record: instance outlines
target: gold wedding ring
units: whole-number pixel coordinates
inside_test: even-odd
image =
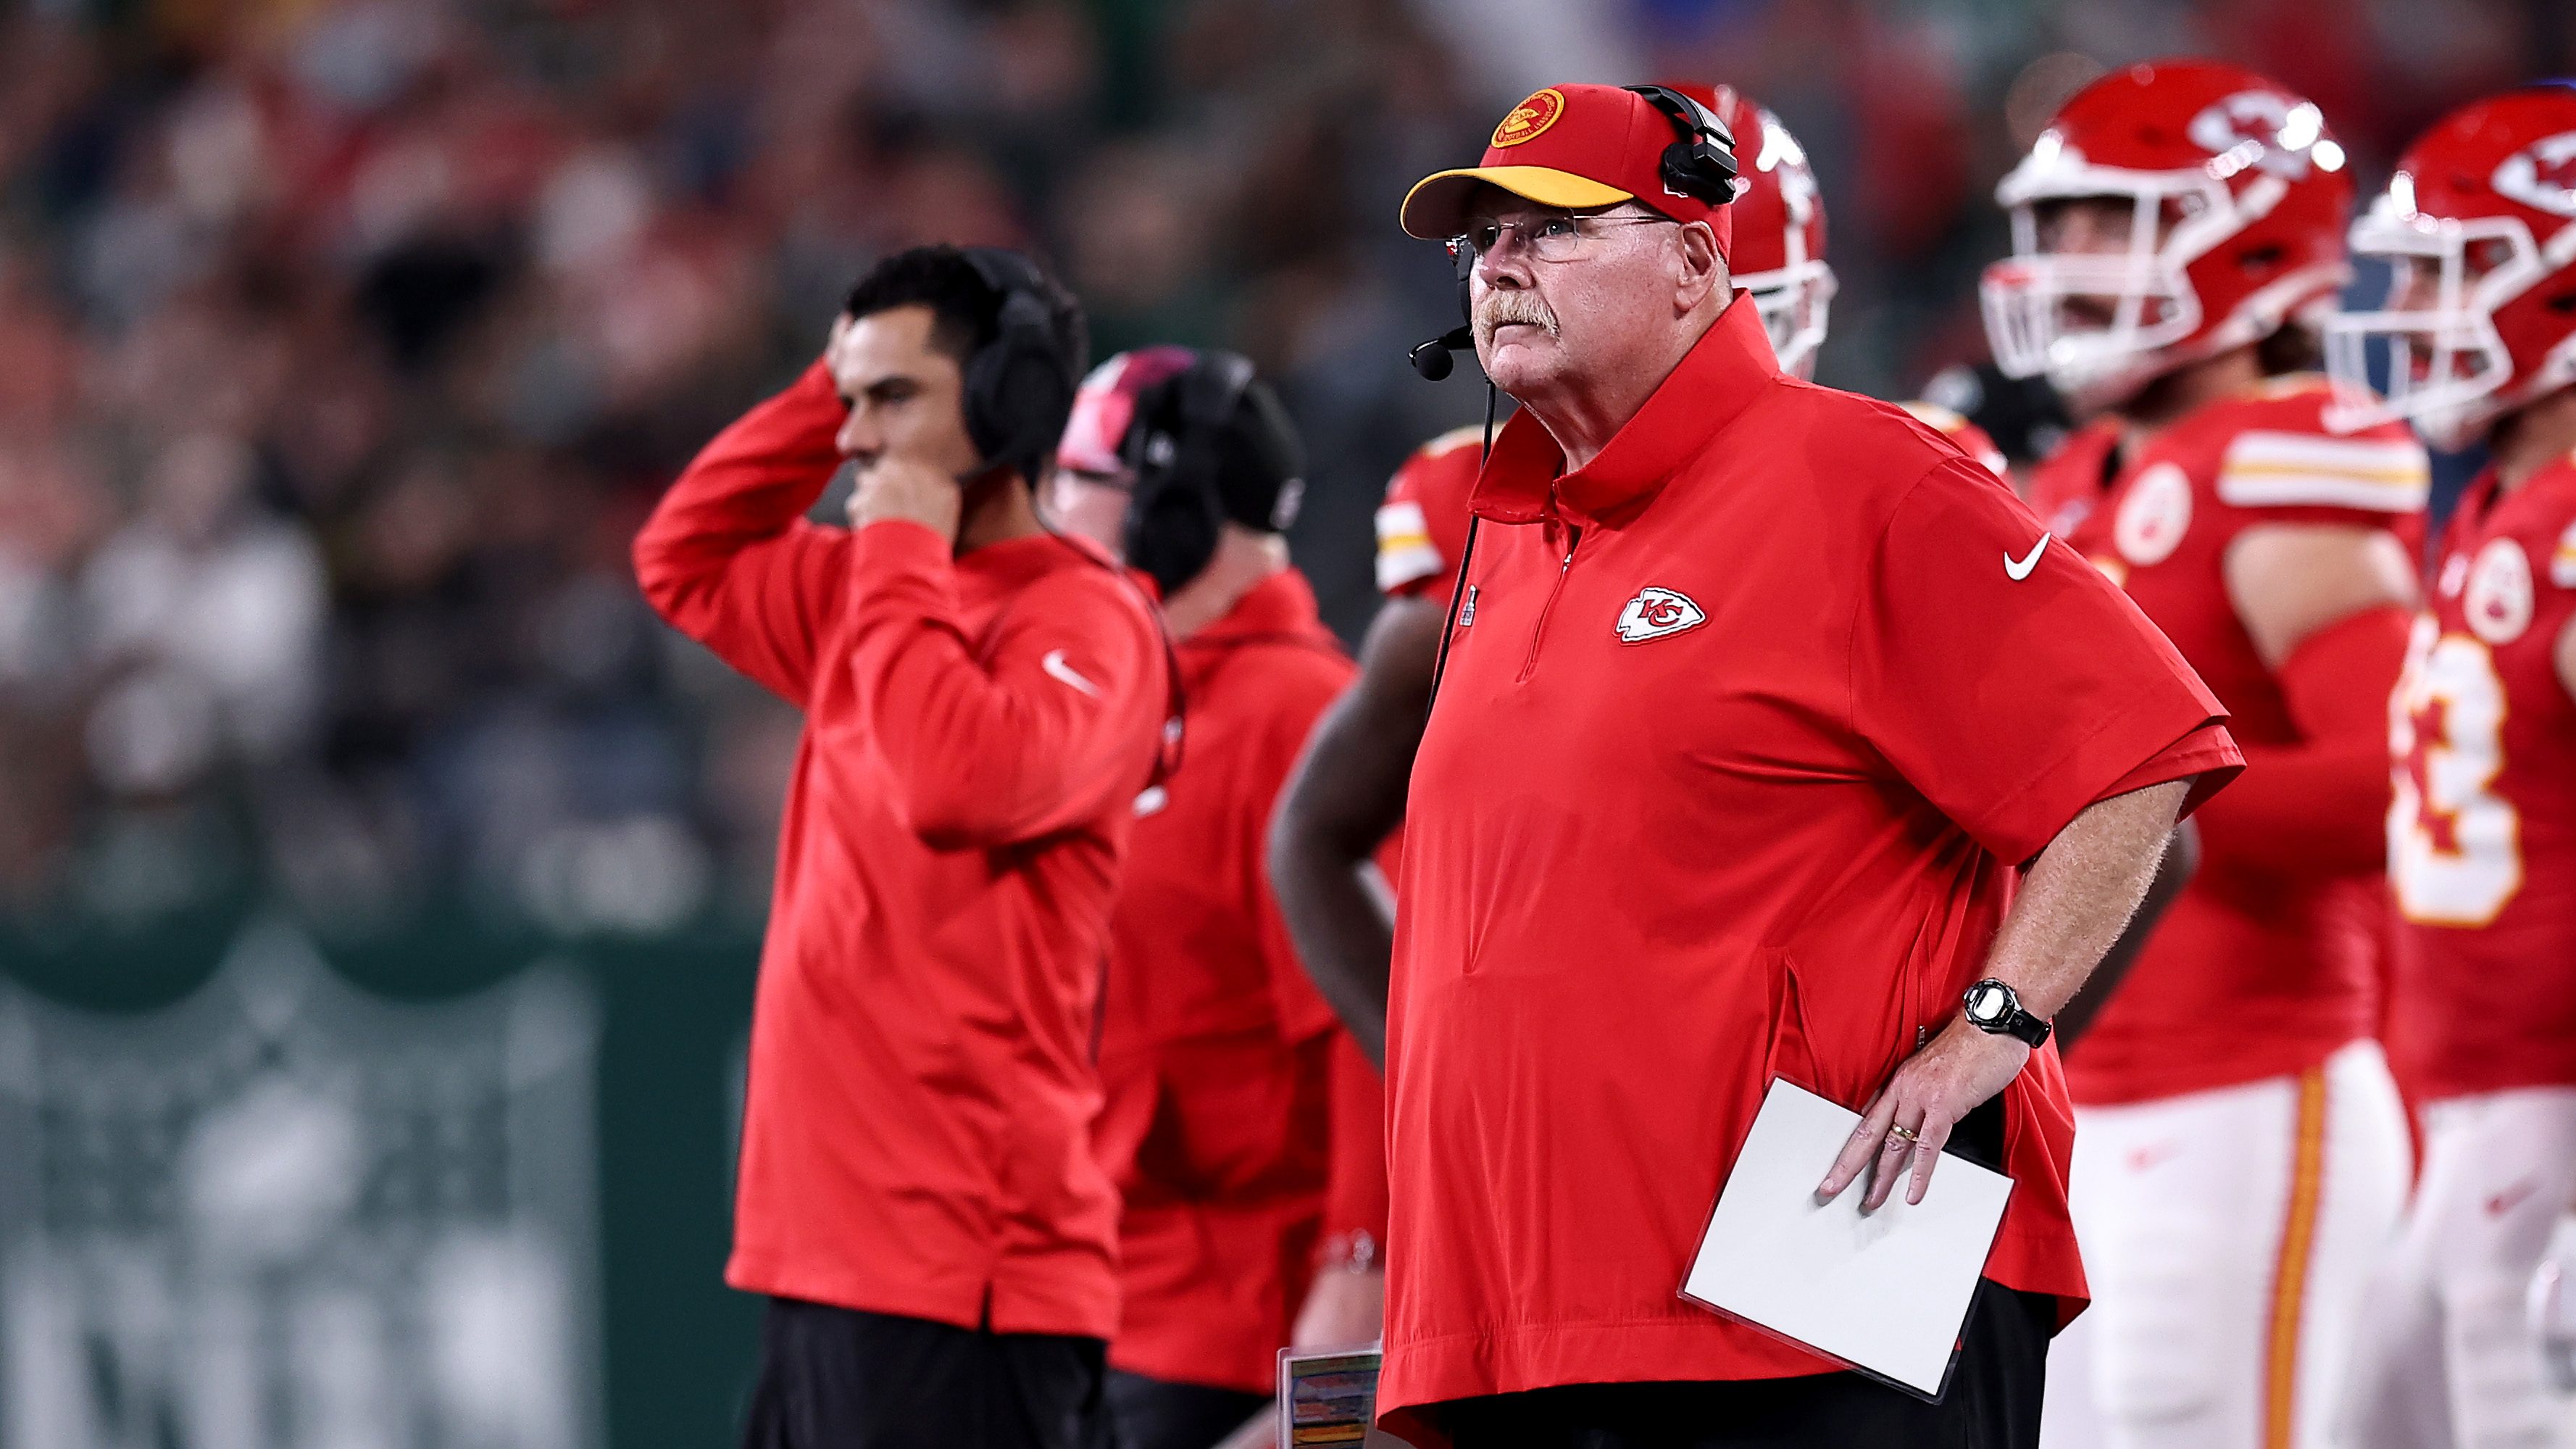
[[[1918,1134],[1913,1130],[1900,1125],[1892,1125],[1889,1130],[1888,1136],[1894,1140],[1900,1140],[1910,1145],[1918,1141]]]

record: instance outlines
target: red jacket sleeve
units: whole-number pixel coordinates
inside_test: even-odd
[[[801,707],[811,695],[819,645],[846,602],[841,582],[848,532],[818,527],[803,518],[840,465],[834,437],[845,415],[826,368],[818,362],[785,391],[755,407],[708,443],[668,491],[633,543],[633,560],[641,591],[665,620],[759,683]]]
[[[1094,815],[1112,796],[1141,789],[1167,697],[1165,652],[1142,598],[1106,567],[1062,567],[1028,582],[1007,604],[979,648],[961,626],[950,543],[917,523],[887,520],[854,534],[848,636],[860,721],[896,783],[896,806],[917,835],[939,848],[991,847],[1036,838]]]

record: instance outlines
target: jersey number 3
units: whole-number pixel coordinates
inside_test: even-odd
[[[2518,817],[2513,805],[2490,789],[2504,766],[2501,735],[2507,702],[2487,645],[2465,634],[2441,634],[2430,618],[2416,620],[2404,675],[2391,700],[2394,799],[2388,821],[2390,877],[2400,910],[2407,919],[2432,926],[2479,927],[2491,923],[2517,892],[2523,880]]]

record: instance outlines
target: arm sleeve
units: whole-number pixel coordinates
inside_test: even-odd
[[[2043,539],[2043,527],[1999,482],[1960,458],[1940,462],[1902,497],[1888,520],[1863,581],[1850,647],[1852,725],[1916,791],[2005,862],[2034,857],[2077,814],[2100,798],[2187,773],[2198,775],[2193,795],[2203,798],[2239,766],[2223,728],[2224,710],[2170,644],[2129,600],[2070,548]],[[2037,546],[2036,564],[2017,580],[2007,567]],[[2206,770],[2173,771],[2181,762],[2206,764]],[[2169,753],[2162,776],[2149,768]]]
[[[1143,602],[1103,565],[1057,568],[1024,585],[994,623],[980,653],[961,625],[949,542],[916,523],[886,520],[855,534],[848,636],[860,719],[897,785],[896,807],[921,838],[940,848],[992,847],[1034,838],[1093,815],[1111,795],[1143,788],[1166,695],[1166,658]]]
[[[634,542],[632,556],[640,588],[661,617],[743,673],[800,707],[809,700],[819,644],[844,604],[839,578],[847,531],[817,527],[803,518],[839,466],[834,437],[845,415],[826,369],[818,362],[785,391],[754,408],[708,443],[664,496]]]
[[[2246,746],[2244,777],[2202,816],[2204,848],[2213,859],[2225,859],[2271,871],[2332,876],[2376,871],[2385,867],[2385,819],[2392,789],[2388,761],[2388,702],[2403,664],[2410,618],[2394,606],[2368,609],[2318,631],[2301,641],[2276,674],[2300,741],[2294,745]]]
[[[1346,1257],[1353,1234],[1367,1233],[1381,1256],[1385,1252],[1389,1198],[1384,1129],[1385,1105],[1383,1080],[1356,1043],[1345,1033],[1335,1037],[1331,1069],[1332,1133],[1321,1248],[1329,1257]]]
[[[1246,860],[1252,863],[1259,940],[1283,1037],[1296,1042],[1337,1025],[1337,1018],[1307,972],[1287,926],[1265,864],[1270,817],[1317,719],[1337,696],[1349,676],[1315,671],[1303,674],[1276,702],[1277,714],[1263,752],[1244,784],[1253,809],[1244,818]]]

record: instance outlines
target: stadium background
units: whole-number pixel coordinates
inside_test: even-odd
[[[2316,98],[2375,188],[2396,145],[2443,108],[2511,81],[2576,69],[2576,11],[2555,0],[1965,0],[1920,4],[1713,0],[856,0],[697,4],[644,0],[14,0],[0,15],[0,1449],[47,1443],[703,1444],[725,1441],[747,1385],[755,1307],[720,1287],[740,1052],[793,714],[656,626],[630,585],[624,549],[650,501],[698,442],[814,354],[839,293],[874,255],[926,239],[1038,246],[1091,306],[1095,356],[1150,340],[1235,346],[1280,381],[1315,460],[1296,551],[1346,636],[1369,615],[1367,517],[1387,471],[1410,444],[1479,412],[1473,378],[1423,386],[1402,351],[1452,319],[1445,261],[1391,224],[1406,180],[1474,153],[1499,109],[1548,79],[1726,78],[1772,104],[1815,156],[1842,285],[1820,378],[1892,397],[1982,353],[1973,276],[2004,244],[1989,188],[2060,98],[2105,63],[2190,50],[2246,61]]]

